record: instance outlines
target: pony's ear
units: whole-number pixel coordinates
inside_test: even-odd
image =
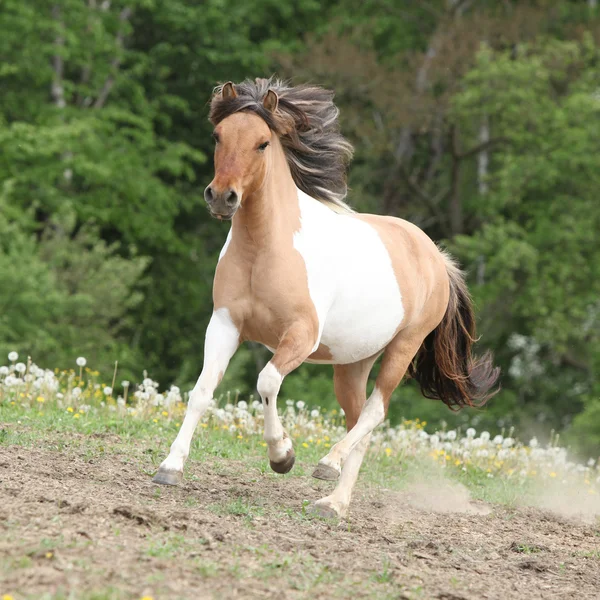
[[[263,100],[263,105],[266,110],[272,113],[277,109],[278,103],[278,97],[276,93],[271,89],[269,89],[266,94]]]
[[[222,88],[222,92],[221,93],[222,99],[233,99],[237,97],[237,92],[235,91],[234,84],[230,81],[225,84]]]

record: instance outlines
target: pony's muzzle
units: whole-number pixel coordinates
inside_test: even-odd
[[[236,191],[230,188],[223,191],[217,191],[209,185],[204,192],[204,196],[212,216],[223,219],[231,219],[239,206],[239,197]]]

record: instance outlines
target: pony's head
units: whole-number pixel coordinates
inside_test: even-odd
[[[258,78],[254,81],[247,80],[236,85],[230,82],[216,88],[211,102],[210,119],[214,126],[215,152],[215,176],[204,192],[211,215],[221,219],[231,219],[243,202],[263,186],[268,175],[271,154],[280,141],[293,181],[302,191],[338,210],[350,210],[343,201],[346,194],[346,166],[352,154],[352,146],[338,133],[338,109],[333,103],[333,93],[318,87],[302,86],[290,87],[277,80]]]
[[[245,198],[261,187],[266,177],[267,161],[273,134],[267,122],[277,107],[278,99],[276,92],[269,89],[259,105],[250,110],[237,110],[216,124],[213,134],[215,145],[214,163],[215,167],[215,177],[205,190],[204,195],[211,214],[220,219],[231,219]],[[230,82],[221,87],[219,100],[226,104],[234,104],[239,96]]]

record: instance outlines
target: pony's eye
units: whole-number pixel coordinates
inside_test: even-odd
[[[219,141],[219,135],[215,132],[213,132],[212,137],[215,143],[218,143]]]
[[[259,144],[258,150],[260,151],[264,151],[266,148],[270,143],[271,142],[267,141],[260,145]]]

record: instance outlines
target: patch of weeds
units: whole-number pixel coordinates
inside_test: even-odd
[[[179,555],[186,548],[186,538],[182,535],[174,535],[165,540],[156,540],[151,543],[145,553],[148,556],[160,558],[173,558]]]
[[[598,550],[586,551],[577,551],[572,553],[572,556],[580,558],[587,558],[600,559],[600,550],[596,549]]]
[[[210,562],[202,562],[196,566],[196,570],[201,577],[208,578],[215,577],[219,572],[219,568],[214,562]]]
[[[520,544],[516,542],[512,542],[510,549],[514,552],[528,555],[541,552],[543,551],[543,548],[533,545],[524,544]]]
[[[237,498],[224,504],[220,503],[212,504],[208,506],[209,510],[221,515],[232,515],[245,517],[250,520],[257,516],[264,516],[264,508],[241,498]]]
[[[372,575],[371,578],[374,582],[379,583],[387,583],[391,582],[392,578],[392,571],[390,568],[391,563],[390,558],[386,556],[383,561],[382,570]]]

